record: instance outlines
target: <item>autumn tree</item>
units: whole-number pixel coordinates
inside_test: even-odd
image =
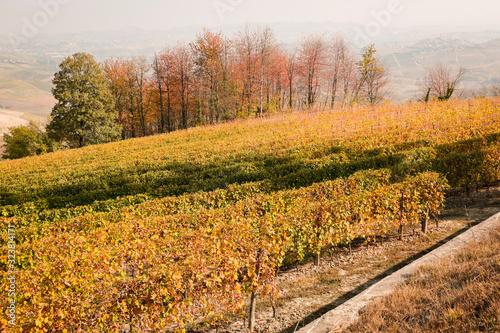
[[[234,77],[238,90],[240,103],[245,115],[251,114],[253,107],[261,117],[265,109],[271,107],[280,107],[281,94],[284,84],[284,68],[283,55],[277,41],[274,31],[268,27],[251,29],[248,24],[243,30],[237,33],[236,38],[233,42],[234,48]]]
[[[165,120],[164,103],[164,98],[163,75],[163,70],[160,58],[157,53],[155,53],[152,65],[153,72],[154,74],[153,78],[155,87],[157,87],[157,91],[159,100],[158,99],[159,107],[159,123],[158,125],[159,133],[164,133],[165,129],[165,123],[167,119],[167,127],[170,132],[170,123],[169,114],[167,114],[167,118]]]
[[[343,71],[341,89],[342,87],[342,107],[347,107],[352,100],[354,92],[357,86],[357,70],[355,58],[353,53],[351,53],[346,57],[344,58]]]
[[[465,70],[462,66],[455,75],[452,72],[452,68],[440,62],[426,68],[426,74],[423,80],[424,100],[428,101],[431,99],[446,100],[450,99],[463,79],[465,74]]]
[[[135,123],[137,123],[142,137],[152,133],[149,132],[150,126],[149,117],[147,105],[151,87],[148,74],[150,70],[150,66],[146,61],[145,57],[138,57],[136,58],[132,58],[131,63],[132,61],[131,71],[128,73],[129,77],[129,82],[132,93],[135,100],[135,107],[132,112]]]
[[[220,100],[219,104],[220,110],[216,122],[229,120],[237,118],[239,109],[238,98],[237,85],[234,79],[233,63],[235,55],[232,46],[232,41],[224,38],[224,46],[222,56],[222,78],[220,88]]]
[[[342,106],[349,99],[349,95],[351,91],[354,80],[355,68],[354,53],[347,39],[343,35],[337,34],[332,37],[330,41],[326,70],[327,75],[329,102],[331,108],[333,109],[340,94],[342,97]]]
[[[251,114],[251,109],[254,102],[255,87],[258,79],[258,51],[257,47],[258,41],[257,31],[251,29],[249,25],[246,25],[244,29],[238,32],[234,41],[235,53],[235,69],[236,79],[240,86],[241,106],[245,109],[247,114]]]
[[[177,84],[177,94],[180,98],[181,122],[182,128],[187,129],[188,127],[188,108],[190,104],[193,80],[193,59],[189,48],[183,44],[178,44],[175,50],[175,67],[174,74]]]
[[[214,123],[218,121],[221,115],[220,100],[222,91],[221,90],[224,78],[224,59],[227,46],[222,33],[214,33],[208,30],[204,30],[202,34],[199,34],[194,42],[190,44],[194,59],[195,68],[195,72],[199,81],[199,88],[200,98],[199,100],[200,114],[205,100],[208,102],[208,118],[210,123]],[[204,94],[206,99],[200,96]]]
[[[359,79],[357,83],[356,91],[354,96],[356,100],[361,97],[371,104],[379,103],[388,94],[389,75],[388,70],[379,58],[375,55],[377,51],[373,43],[364,49],[361,61],[357,62]]]
[[[114,61],[106,61],[106,71],[117,109],[120,113],[119,121],[123,126],[123,138],[167,132],[197,124],[215,123],[226,120],[255,114],[262,116],[265,111],[280,111],[287,104],[289,109],[305,105],[311,107],[320,100],[333,108],[339,100],[343,107],[353,100],[364,99],[372,103],[380,101],[387,91],[387,70],[375,56],[375,47],[367,48],[362,61],[356,63],[353,50],[344,35],[335,35],[328,41],[324,35],[312,34],[304,35],[297,46],[291,51],[280,46],[272,29],[246,27],[232,40],[228,40],[220,33],[205,30],[188,46],[179,43],[176,47],[169,47],[154,56],[151,63],[147,63],[143,57]]]
[[[309,108],[315,103],[318,96],[323,78],[324,71],[327,53],[327,44],[324,35],[316,34],[310,34],[302,36],[298,49],[298,72],[302,86],[305,91],[306,104]]]
[[[268,27],[267,27],[260,31],[259,30],[257,41],[259,58],[260,76],[260,99],[259,97],[260,104],[259,108],[260,116],[261,118],[263,115],[264,101],[264,89],[265,79],[266,73],[270,73],[269,69],[272,64],[273,52],[276,48],[276,38],[274,32]]]
[[[152,68],[153,70],[153,78],[159,99],[159,132],[164,134],[164,131],[171,132],[173,129],[173,111],[172,113],[173,105],[173,99],[175,80],[175,73],[174,75],[176,58],[175,51],[171,48],[167,48],[159,54],[156,54],[154,59]]]
[[[119,140],[121,128],[116,121],[118,115],[114,108],[112,95],[109,89],[104,72],[100,64],[96,62],[92,55],[85,53],[77,53],[65,59],[60,65],[60,71],[56,73],[53,82],[54,86],[52,92],[57,102],[52,111],[51,120],[47,127],[47,131],[50,137],[59,141],[66,141],[71,148]]]
[[[118,122],[122,127],[122,138],[125,139],[131,137],[135,137],[135,126],[132,114],[135,107],[135,102],[133,98],[133,92],[134,84],[132,81],[132,63],[130,60],[114,59],[107,59],[104,63],[104,71],[107,79],[108,85],[113,97],[114,107],[118,114]]]
[[[266,102],[270,110],[281,111],[285,104],[286,96],[289,91],[288,84],[289,82],[287,72],[287,54],[282,48],[277,45],[276,44],[272,51],[270,65],[268,73],[266,77]]]

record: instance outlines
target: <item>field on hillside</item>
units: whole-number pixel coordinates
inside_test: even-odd
[[[57,70],[57,64],[52,59],[32,59],[31,57],[1,52],[0,53],[0,105],[13,111],[24,112],[31,112],[46,117],[50,112],[50,108],[54,105],[54,100],[51,93],[52,85],[52,77]]]
[[[257,298],[269,300],[273,305],[279,293],[275,275],[279,268],[303,262],[312,257],[318,265],[326,251],[355,242],[370,242],[417,227],[427,231],[429,219],[437,217],[448,190],[470,193],[500,179],[500,99],[475,99],[437,103],[387,104],[374,108],[360,106],[344,111],[306,112],[230,123],[66,151],[0,163],[0,229],[5,251],[15,242],[16,262],[4,255],[0,258],[2,289],[9,290],[8,271],[16,270],[16,332],[148,330],[183,331],[197,325],[215,326],[233,316],[248,316],[245,305],[248,299],[254,306]],[[0,299],[0,307],[6,310],[8,297]]]
[[[52,86],[51,80],[53,75],[57,69],[57,65],[49,59],[43,61],[34,59],[28,56],[17,54],[7,53],[0,51],[0,141],[2,134],[8,132],[8,128],[25,124],[32,119],[38,122],[47,122],[48,117],[55,102],[51,92]]]

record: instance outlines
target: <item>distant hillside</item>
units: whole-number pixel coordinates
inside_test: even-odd
[[[0,141],[1,143],[3,134],[8,132],[8,128],[17,126],[22,125],[28,125],[29,121],[33,121],[38,124],[44,125],[47,121],[47,118],[39,116],[29,113],[25,113],[3,109],[0,109]]]
[[[38,122],[45,122],[50,113],[55,101],[51,94],[52,82],[51,84],[52,77],[56,70],[59,60],[55,61],[48,58],[40,58],[18,53],[4,52],[0,51],[0,139],[9,127],[25,124],[30,120]]]
[[[413,98],[419,94],[419,82],[425,74],[425,67],[438,62],[442,62],[456,69],[462,66],[466,68],[467,72],[462,85],[462,90],[483,90],[486,85],[493,83],[500,78],[500,38],[479,44],[475,44],[463,39],[456,39],[439,37],[420,40],[408,46],[384,46],[380,49],[384,56],[385,63],[390,66],[394,81],[394,97],[399,100],[404,100]]]

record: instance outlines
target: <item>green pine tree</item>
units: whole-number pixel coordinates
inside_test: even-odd
[[[58,102],[54,107],[51,114],[52,119],[46,128],[50,137],[67,143],[72,148],[81,147],[89,145],[109,142],[118,140],[121,135],[121,127],[117,122],[118,113],[113,108],[112,95],[107,84],[105,75],[100,64],[96,62],[92,55],[84,53],[77,53],[65,59],[60,65],[60,71],[56,73],[53,82],[54,86],[52,93]]]

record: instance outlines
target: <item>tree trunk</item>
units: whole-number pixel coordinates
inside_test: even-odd
[[[171,125],[171,101],[170,90],[170,86],[167,85],[167,129],[168,133],[170,133],[172,128]]]
[[[264,67],[262,64],[261,69],[261,76],[260,93],[260,118],[263,118],[263,79],[264,71]]]
[[[79,140],[79,148],[82,148],[84,143],[84,139],[83,135],[80,135]],[[83,130],[84,124],[84,122],[82,121],[80,121],[80,126]]]
[[[332,85],[331,96],[331,102],[330,100],[331,105],[331,109],[333,110],[335,106],[336,97],[337,89],[337,79],[335,78]]]
[[[189,81],[189,77],[188,77],[183,74],[181,76],[181,109],[182,125],[183,129],[187,129],[187,108],[189,100],[189,93],[188,89]]]
[[[164,116],[164,112],[163,93],[161,84],[161,80],[162,79],[158,78],[158,84],[160,103],[160,134],[162,134],[164,133],[165,121]]]

